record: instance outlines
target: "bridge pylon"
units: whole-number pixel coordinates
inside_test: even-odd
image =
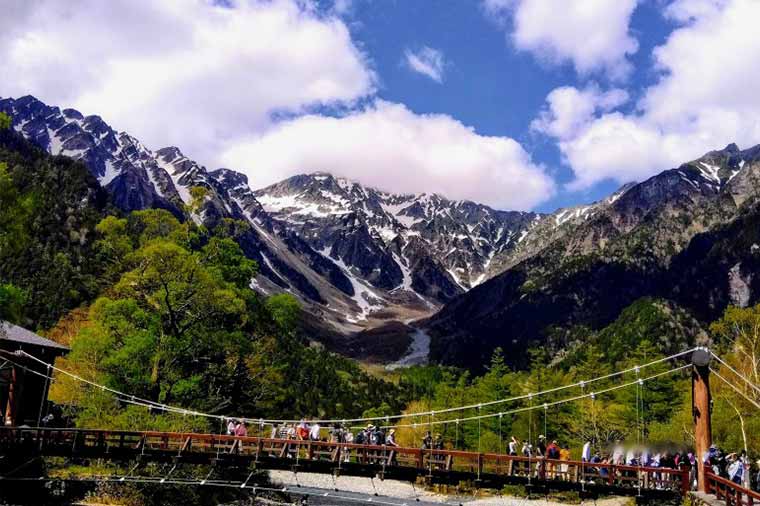
[[[709,378],[709,367],[711,356],[709,349],[705,347],[699,347],[692,354],[692,411],[694,424],[695,446],[695,456],[697,463],[698,490],[702,492],[707,492],[707,482],[705,474],[704,458],[712,443],[711,420],[711,398]]]

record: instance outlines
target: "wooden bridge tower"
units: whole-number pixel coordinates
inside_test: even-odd
[[[712,444],[711,421],[711,397],[709,383],[709,373],[710,353],[707,348],[699,348],[692,353],[693,368],[692,373],[692,409],[695,432],[695,457],[697,462],[698,476],[698,489],[703,492],[707,492],[707,483],[705,475],[704,457]]]

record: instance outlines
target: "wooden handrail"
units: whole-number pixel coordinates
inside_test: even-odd
[[[683,469],[622,465],[518,456],[495,453],[482,453],[459,450],[441,450],[379,445],[242,436],[185,432],[137,431],[118,431],[91,429],[0,427],[0,447],[17,445],[27,437],[50,446],[76,444],[77,452],[84,448],[101,448],[105,451],[118,448],[147,452],[154,451],[171,451],[179,454],[215,454],[221,446],[225,453],[255,456],[257,461],[274,456],[283,459],[298,455],[308,460],[354,458],[355,462],[422,469],[435,469],[444,472],[457,470],[482,474],[537,476],[549,479],[580,481],[593,477],[608,484],[631,487],[652,484],[685,494],[689,488],[689,472]],[[760,495],[746,495],[760,500]]]
[[[722,477],[716,475],[709,471],[705,472],[707,488],[707,492],[715,495],[719,500],[723,500],[728,506],[751,506],[756,504],[760,504],[760,493],[753,491]]]

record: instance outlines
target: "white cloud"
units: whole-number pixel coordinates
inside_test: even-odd
[[[638,51],[638,41],[629,34],[630,20],[638,0],[577,0],[561,2],[542,0],[483,0],[483,5],[487,14],[503,21],[507,18],[512,22],[504,24],[511,27],[510,38],[517,49],[531,52],[543,61],[552,64],[572,63],[579,74],[603,72],[610,78],[617,80],[627,77],[632,68],[626,57]]]
[[[607,112],[623,104],[628,101],[628,93],[621,89],[613,89],[603,93],[596,84],[592,84],[581,90],[571,86],[567,86],[554,89],[546,98],[547,106],[531,124],[531,129],[561,139],[572,138],[592,120],[597,112]]]
[[[667,14],[681,25],[671,33],[665,43],[654,50],[655,65],[662,73],[659,81],[647,89],[634,112],[626,114],[617,111],[599,112],[568,135],[561,129],[546,132],[558,138],[560,150],[577,177],[572,187],[583,188],[605,179],[623,182],[633,179],[641,179],[699,156],[708,150],[720,148],[733,141],[744,147],[760,143],[760,97],[756,90],[760,89],[760,66],[755,64],[756,55],[760,53],[760,39],[756,34],[756,22],[760,17],[760,3],[755,0],[678,0],[669,6]],[[555,121],[572,123],[575,113],[571,111]],[[554,110],[550,101],[547,109]]]
[[[99,114],[115,128],[130,132],[152,148],[177,144],[186,154],[211,167],[247,168],[253,186],[266,184],[299,172],[317,169],[335,171],[374,185],[405,192],[439,192],[457,198],[468,198],[506,207],[529,208],[553,194],[553,182],[513,138],[481,136],[448,115],[417,115],[402,105],[377,100],[376,77],[368,60],[352,41],[348,28],[335,12],[351,8],[351,1],[336,1],[328,11],[318,8],[316,0],[237,0],[228,9],[210,0],[109,0],[1,2],[4,10],[0,20],[0,75],[14,78],[0,80],[0,96],[34,95],[51,104],[80,109],[84,114]],[[443,55],[428,47],[415,54],[419,71],[440,82],[445,65]],[[309,113],[326,104],[348,112],[338,119]]]
[[[211,1],[91,0],[33,0],[19,3],[3,1],[0,37],[0,75],[14,77],[0,81],[1,96],[35,95],[49,103],[77,107],[85,113],[99,113],[119,129],[128,130],[154,148],[170,144],[180,145],[186,152],[201,159],[213,160],[220,144],[243,132],[260,131],[270,126],[272,112],[299,111],[316,104],[347,104],[373,93],[375,79],[362,54],[353,43],[346,25],[336,17],[320,14],[308,0],[240,0],[230,9],[212,5]]]
[[[551,196],[554,190],[553,182],[515,140],[509,138],[483,136],[447,115],[417,115],[402,105],[377,101],[365,109],[340,118],[308,115],[281,124],[265,135],[230,147],[223,155],[225,165],[244,169],[254,187],[265,186],[295,173],[327,170],[380,188],[398,192],[437,192],[455,199],[469,199],[508,209],[528,209]]]
[[[445,62],[443,53],[439,50],[431,48],[427,46],[423,46],[420,50],[416,51],[406,49],[404,53],[404,60],[409,69],[420,74],[424,75],[437,82],[442,84],[444,71]]]

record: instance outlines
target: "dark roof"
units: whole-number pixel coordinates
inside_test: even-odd
[[[68,352],[69,348],[51,340],[42,337],[24,328],[12,324],[6,321],[0,320],[0,346],[7,341],[15,343],[24,344],[55,349]]]

